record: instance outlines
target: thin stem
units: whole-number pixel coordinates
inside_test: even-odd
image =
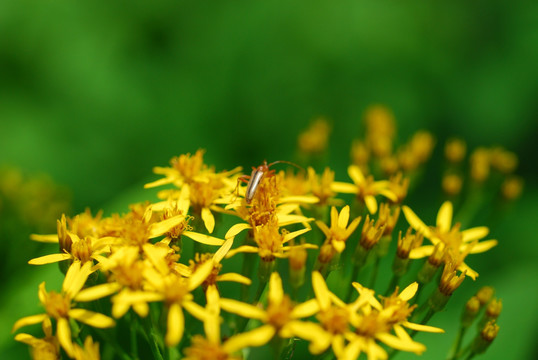
[[[378,272],[379,270],[380,258],[376,253],[375,261],[373,267],[371,276],[369,284],[369,288],[373,290],[377,279]]]
[[[460,351],[464,335],[467,329],[466,327],[460,327],[456,338],[455,341],[452,352],[452,356],[448,359],[451,360],[456,360]]]
[[[163,360],[163,357],[160,350],[157,342],[158,336],[153,326],[153,324],[150,318],[150,316],[147,316],[144,322],[144,325],[146,332],[148,340],[153,356],[154,359],[159,360]]]
[[[131,326],[130,327],[130,347],[131,355],[134,360],[138,359],[138,344],[137,333],[138,321],[134,314],[134,311],[129,314]]]

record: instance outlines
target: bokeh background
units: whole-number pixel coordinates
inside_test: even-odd
[[[171,156],[206,148],[206,161],[221,169],[258,165],[263,160],[290,159],[295,151],[297,134],[316,116],[326,116],[332,123],[329,163],[337,172],[337,180],[345,180],[351,141],[361,135],[361,119],[366,108],[373,103],[385,104],[395,113],[400,141],[406,141],[415,130],[426,129],[434,133],[439,144],[452,135],[466,139],[470,147],[500,145],[518,154],[520,163],[517,173],[525,179],[525,193],[492,229],[492,236],[500,240],[499,246],[483,257],[470,262],[480,272],[479,285],[467,283],[458,297],[460,303],[480,285],[493,285],[504,302],[499,337],[483,359],[532,359],[538,356],[534,338],[538,328],[537,242],[535,227],[537,216],[536,138],[538,130],[538,2],[531,0],[506,1],[488,0],[439,2],[366,0],[340,1],[103,1],[72,1],[0,0],[0,164],[5,184],[31,189],[23,194],[11,189],[11,198],[0,203],[2,257],[0,293],[0,359],[27,358],[27,347],[13,341],[9,330],[16,319],[37,312],[37,285],[42,281],[58,286],[57,266],[31,267],[25,262],[36,254],[52,252],[27,240],[30,231],[54,232],[57,212],[79,213],[85,209],[125,212],[128,203],[152,198],[153,193],[141,190],[143,183],[157,178],[150,173],[153,166],[167,164]],[[433,220],[440,201],[438,181],[425,181],[415,200]],[[455,333],[455,324],[446,337],[430,336],[416,337],[429,347],[423,358],[443,358]],[[431,322],[442,326],[460,313],[458,308],[441,314]],[[34,216],[46,211],[34,202],[55,205],[44,216]],[[29,203],[26,210],[17,208],[20,198]],[[439,159],[442,151],[439,146],[433,156]]]

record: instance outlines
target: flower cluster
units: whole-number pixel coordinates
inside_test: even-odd
[[[31,346],[34,359],[91,359],[108,358],[135,359],[151,357],[158,359],[246,359],[259,348],[270,347],[275,357],[299,358],[311,355],[331,354],[339,359],[357,359],[363,354],[369,359],[386,359],[399,350],[422,355],[427,347],[413,339],[417,331],[442,333],[443,329],[426,324],[435,313],[442,310],[467,276],[476,281],[479,269],[471,269],[466,257],[487,251],[497,244],[497,240],[482,240],[490,232],[486,226],[462,228],[462,220],[453,224],[455,205],[449,200],[440,205],[435,226],[421,220],[422,211],[405,204],[408,192],[415,186],[435,144],[432,134],[420,130],[405,144],[395,149],[396,132],[392,113],[382,106],[369,108],[365,118],[365,137],[353,143],[347,181],[335,181],[335,172],[327,166],[320,173],[310,166],[297,172],[277,171],[266,162],[246,175],[240,167],[222,172],[204,163],[204,151],[174,157],[168,167],[153,168],[160,177],[145,187],[163,187],[155,201],[131,205],[126,214],[83,213],[58,219],[56,235],[32,235],[33,240],[56,244],[58,252],[29,260],[32,265],[58,263],[65,276],[60,292],[48,291],[42,282],[38,294],[45,313],[20,318],[12,331],[36,324],[42,325],[43,337],[19,332],[14,338]],[[482,306],[487,310],[479,335],[467,353],[458,346],[452,358],[480,354],[498,333],[496,322],[502,303],[479,293],[467,304],[461,327],[466,330]],[[299,137],[300,159],[318,158],[326,150],[330,126],[321,118]],[[489,152],[487,165],[512,172],[514,159],[506,153]],[[446,148],[447,159],[454,164],[463,159],[461,144],[451,143]],[[383,269],[380,259],[393,255],[392,269]],[[421,291],[431,282],[437,282],[429,297]],[[392,275],[389,283],[381,285],[380,273]],[[421,262],[419,272],[411,273],[410,262]],[[402,223],[401,211],[408,225]]]

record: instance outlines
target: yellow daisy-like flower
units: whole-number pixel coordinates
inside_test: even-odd
[[[82,347],[77,344],[74,344],[74,360],[101,360],[99,349],[99,343],[93,341],[92,336],[87,336],[84,342],[84,346]]]
[[[318,220],[316,223],[326,236],[326,242],[329,242],[333,246],[336,251],[340,253],[344,251],[346,241],[356,229],[361,220],[361,216],[356,218],[348,225],[350,213],[350,208],[347,204],[338,215],[337,209],[333,206],[331,209],[331,226],[330,228],[324,223]]]
[[[187,214],[190,206],[189,194],[191,190],[184,188],[178,192],[177,196],[171,197],[164,201],[156,203],[150,205],[145,215],[146,219],[151,218],[154,213],[161,213],[162,223],[160,235],[164,235],[163,243],[170,244],[172,240],[176,240],[184,236],[203,244],[208,245],[221,246],[225,241],[208,235],[193,231],[189,223],[194,218]],[[208,210],[209,214],[202,216],[203,220],[212,232],[214,225],[214,219],[212,213]]]
[[[93,237],[88,236],[82,239],[75,234],[69,234],[71,241],[71,249],[63,253],[51,254],[32,259],[28,263],[32,265],[40,265],[69,260],[81,262],[83,264],[87,262],[93,263],[100,255],[110,252],[110,244],[116,240],[111,237],[107,237],[98,239]]]
[[[252,346],[261,346],[267,343],[276,335],[282,338],[288,338],[311,332],[312,324],[299,320],[302,318],[311,316],[319,311],[319,306],[316,300],[312,299],[300,304],[293,304],[289,296],[284,293],[282,285],[282,281],[278,273],[272,272],[269,282],[268,303],[265,310],[259,307],[244,303],[236,300],[223,298],[220,299],[220,307],[226,311],[239,315],[246,318],[255,319],[261,321],[264,325],[248,332],[236,336],[227,341],[227,346],[237,349]]]
[[[359,299],[365,298],[357,312],[353,313],[350,320],[355,329],[353,333],[347,333],[346,338],[349,342],[341,354],[340,359],[356,359],[363,352],[367,354],[369,359],[387,359],[387,352],[376,342],[379,341],[394,349],[420,354],[426,350],[425,346],[412,340],[411,336],[405,331],[404,327],[412,330],[438,333],[445,332],[441,329],[430,326],[412,323],[407,320],[416,306],[410,306],[408,302],[416,293],[418,286],[416,282],[411,284],[398,294],[398,289],[390,296],[383,299],[382,305],[374,296],[372,291],[355,282],[353,286],[361,293]]]
[[[115,324],[114,320],[105,315],[80,308],[72,308],[73,301],[83,301],[77,297],[91,272],[91,264],[88,262],[81,266],[80,262],[76,262],[70,267],[65,277],[62,287],[62,292],[60,293],[46,291],[44,282],[40,284],[38,293],[40,301],[45,308],[47,313],[25,317],[17,321],[14,325],[12,331],[15,331],[24,326],[45,322],[50,318],[54,318],[57,322],[57,336],[60,344],[69,356],[73,357],[74,351],[71,335],[71,329],[69,323],[69,319],[74,319],[84,323],[93,327],[102,328],[113,327]]]
[[[15,336],[15,340],[26,344],[30,346],[32,359],[37,360],[56,360],[60,358],[60,349],[58,339],[53,334],[51,319],[47,317],[43,321],[42,326],[45,336],[44,338],[37,338],[29,334],[20,333]]]
[[[334,182],[332,185],[332,190],[341,193],[347,193],[356,194],[358,199],[364,202],[368,210],[371,214],[375,214],[378,208],[376,196],[381,195],[396,203],[398,198],[394,192],[390,188],[390,182],[385,180],[375,181],[371,175],[366,177],[365,176],[357,165],[350,165],[348,168],[348,174],[355,184],[351,184],[343,182]]]
[[[405,216],[409,224],[418,232],[422,234],[431,241],[432,245],[425,245],[412,250],[409,257],[413,259],[421,258],[431,255],[434,251],[435,245],[442,244],[446,249],[444,262],[454,261],[458,264],[457,269],[461,271],[466,271],[467,275],[474,279],[478,276],[477,272],[471,269],[468,265],[463,262],[464,257],[468,254],[482,253],[497,245],[497,240],[489,240],[477,242],[485,237],[489,233],[489,229],[485,226],[477,227],[461,231],[458,223],[452,226],[453,208],[451,201],[447,201],[442,204],[437,215],[436,226],[428,226],[407,206],[402,207]]]
[[[205,316],[205,309],[193,301],[193,295],[190,293],[203,283],[211,273],[213,268],[213,261],[207,261],[197,268],[195,272],[188,278],[172,273],[165,276],[149,269],[145,273],[145,277],[149,289],[157,294],[157,300],[164,301],[168,309],[167,322],[167,332],[165,336],[165,344],[170,347],[178,344],[182,339],[185,328],[185,320],[183,310],[187,310],[191,315],[200,320],[204,320]]]
[[[202,284],[204,289],[214,285],[218,282],[223,281],[230,281],[240,283],[244,285],[249,285],[253,282],[249,278],[237,273],[231,273],[219,274],[222,267],[221,262],[230,249],[233,244],[234,238],[230,238],[213,254],[195,254],[195,259],[190,261],[190,266],[187,270],[187,272],[182,274],[187,277],[189,277],[201,266],[206,262],[209,261],[213,262],[213,267],[209,275]]]
[[[212,171],[207,166],[203,161],[203,156],[206,150],[198,149],[194,155],[188,153],[175,157],[170,160],[171,167],[154,167],[152,171],[156,174],[163,175],[166,177],[144,185],[145,188],[151,188],[168,184],[173,184],[180,189],[185,183],[189,183],[193,181],[206,181],[206,175]]]
[[[311,230],[310,228],[306,228],[292,232],[279,231],[279,226],[277,220],[273,218],[273,220],[265,224],[252,229],[253,231],[255,241],[257,246],[243,245],[228,252],[226,256],[228,259],[238,253],[258,253],[260,257],[263,261],[272,261],[276,258],[286,258],[290,250],[294,247],[301,247],[313,249],[317,248],[317,246],[312,244],[306,244],[285,246],[289,241]]]
[[[346,304],[329,290],[325,281],[320,272],[314,271],[312,274],[312,284],[315,296],[314,300],[318,302],[319,310],[317,317],[319,324],[309,323],[308,331],[300,334],[300,336],[310,342],[309,347],[309,351],[314,355],[324,353],[330,346],[337,357],[343,353],[345,346],[345,335],[352,332],[350,318],[353,313],[356,309],[360,305],[358,301],[351,304]]]
[[[246,346],[252,346],[252,342],[245,343],[244,338],[244,334],[235,335],[223,342],[221,339],[220,324],[221,320],[220,315],[220,296],[216,286],[211,285],[207,288],[206,295],[207,300],[206,311],[206,315],[203,321],[204,325],[205,337],[196,334],[191,341],[191,346],[185,349],[185,360],[207,360],[211,359],[226,360],[239,360],[240,357],[231,355]]]

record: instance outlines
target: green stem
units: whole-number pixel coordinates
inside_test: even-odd
[[[134,315],[134,311],[129,314],[130,324],[131,322],[130,331],[130,345],[131,355],[133,359],[137,360],[138,358],[138,344],[137,333],[138,321],[137,317]]]
[[[354,264],[351,278],[351,282],[357,281],[354,279],[357,279],[358,275],[359,275],[360,267]],[[353,288],[350,284],[350,286],[348,286],[347,293],[345,298],[346,302],[349,302],[351,299],[353,293]]]
[[[467,329],[466,327],[460,327],[459,331],[456,338],[453,348],[452,356],[448,359],[452,360],[456,360],[460,351],[463,338],[465,333]]]
[[[102,341],[103,343],[110,344],[113,348],[117,355],[123,360],[134,360],[118,345],[120,344],[116,341],[110,341],[110,336],[106,334],[103,330],[96,328],[92,329],[99,337]]]
[[[158,336],[153,326],[153,324],[150,318],[150,316],[147,316],[144,321],[144,327],[147,335],[148,341],[149,344],[153,355],[153,358],[157,360],[163,360],[163,357],[160,350],[157,342]]]
[[[377,278],[379,270],[380,258],[376,253],[375,256],[375,261],[373,267],[371,276],[369,284],[369,288],[371,289],[375,289],[374,288]]]

